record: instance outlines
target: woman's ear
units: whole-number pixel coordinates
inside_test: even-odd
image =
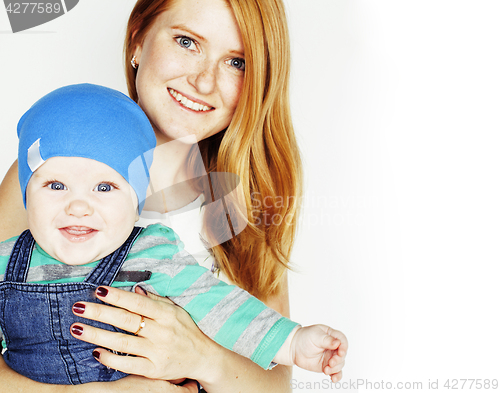
[[[135,62],[137,63],[138,66],[140,64],[140,60],[142,51],[142,47],[141,45],[137,45],[132,53],[135,58]]]
[[[131,37],[131,44],[136,43],[132,53],[136,60],[136,63],[139,64],[142,51],[142,45],[139,43],[137,43],[135,42],[137,42],[135,38],[138,32],[136,29],[132,34]]]

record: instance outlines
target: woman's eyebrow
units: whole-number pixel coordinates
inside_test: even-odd
[[[229,53],[233,54],[239,57],[244,58],[245,56],[244,52],[237,50],[231,50]]]
[[[206,43],[207,41],[204,37],[196,33],[189,28],[185,25],[181,24],[170,27],[173,29],[182,30],[183,30],[194,36],[200,41]]]

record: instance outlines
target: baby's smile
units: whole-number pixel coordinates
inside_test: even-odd
[[[60,233],[67,239],[71,242],[84,242],[90,239],[96,235],[98,231],[92,228],[84,226],[66,226],[68,227],[59,228]]]

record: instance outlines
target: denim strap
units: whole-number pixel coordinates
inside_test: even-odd
[[[4,277],[4,281],[21,282],[25,282],[27,275],[32,252],[35,242],[35,241],[29,230],[25,230],[18,238],[11,253]]]

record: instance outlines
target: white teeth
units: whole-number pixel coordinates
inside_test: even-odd
[[[66,227],[65,230],[69,233],[73,235],[81,235],[90,233],[94,231],[92,228],[82,227]]]
[[[168,89],[168,90],[173,97],[184,106],[195,111],[209,111],[211,108],[207,106],[194,102],[183,96],[178,92],[172,89]]]

